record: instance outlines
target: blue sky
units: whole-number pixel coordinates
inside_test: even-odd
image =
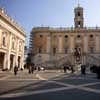
[[[69,27],[74,26],[74,13],[73,8],[77,6],[77,1],[79,0],[0,0],[0,6],[5,8],[10,16],[14,18],[17,21],[26,29],[27,33],[27,44],[28,46],[29,35],[32,28],[34,27],[44,25],[42,26],[59,27]],[[88,26],[93,27],[97,25],[98,26],[100,26],[100,0],[80,0],[80,4],[84,9],[84,16],[85,26]]]

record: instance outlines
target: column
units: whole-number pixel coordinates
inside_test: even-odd
[[[22,52],[21,60],[20,64],[20,68],[23,68],[24,70],[24,47],[25,45],[23,41]]]
[[[73,49],[74,51],[74,44],[75,46],[74,40],[74,36],[72,34],[70,37],[70,51],[71,53]]]
[[[51,47],[51,38],[49,34],[47,37],[47,53],[50,53]]]
[[[69,48],[70,46],[70,51],[69,51],[71,54],[72,59],[71,57],[72,61],[73,66],[75,62],[74,56],[72,55],[74,51],[74,46],[75,48],[74,44],[75,46],[74,39],[74,35],[71,35],[70,38],[70,44]]]
[[[16,51],[15,60],[17,61],[15,63],[18,67],[18,58],[19,46],[19,39],[17,37],[17,42],[15,43],[17,43],[16,47]]]
[[[10,53],[8,51],[6,54],[5,52],[4,61],[4,65],[3,69],[10,69]]]
[[[100,52],[99,49],[100,51],[100,46],[98,45],[100,45],[99,41],[100,43],[99,39],[99,35],[96,35],[96,52]]]
[[[14,69],[16,62],[16,58],[14,54],[13,63],[13,67]]]
[[[12,33],[9,33],[9,40],[8,38],[9,42],[9,46],[8,57],[8,65],[7,63],[8,67],[6,68],[10,69],[10,56],[12,45]]]
[[[82,60],[83,62],[81,63],[86,64],[86,55],[87,57],[86,53],[88,53],[88,36],[86,35],[84,35],[83,40],[84,41],[83,46],[84,44],[83,49],[84,51],[83,52],[84,54]]]
[[[1,42],[2,38],[1,40],[2,36],[2,30],[0,28],[0,46],[1,48],[1,43],[2,41]]]
[[[59,49],[59,53],[62,53],[62,44],[63,46],[62,41],[62,36],[60,34],[59,39],[59,45],[58,43]]]
[[[84,52],[87,53],[88,51],[88,36],[86,34],[84,37],[84,44],[83,42],[84,48]]]

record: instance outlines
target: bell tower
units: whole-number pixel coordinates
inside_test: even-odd
[[[74,15],[75,13],[74,22],[75,28],[83,28],[84,24],[83,12],[83,8],[81,7],[80,6],[78,1],[78,5],[74,10]]]

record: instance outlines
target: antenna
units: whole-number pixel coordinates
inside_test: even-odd
[[[80,5],[80,0],[78,0],[78,8]]]

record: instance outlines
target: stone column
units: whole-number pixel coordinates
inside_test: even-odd
[[[74,46],[75,48],[74,43],[74,36],[72,34],[70,37],[70,51],[71,53],[73,49],[74,51]]]
[[[1,40],[2,36],[2,30],[0,28],[0,46],[1,48],[1,43],[2,41],[1,42],[2,38]]]
[[[12,33],[9,33],[9,45],[8,58],[8,62],[9,60],[8,65],[8,69],[10,69],[10,55],[12,47]]]
[[[59,49],[59,53],[62,53],[62,44],[63,46],[62,41],[62,36],[60,35],[58,39],[59,39],[59,45],[58,43]]]
[[[99,37],[100,36],[96,35],[96,52],[100,52],[100,46],[98,45],[100,45],[99,41],[100,43],[99,38]]]
[[[16,58],[14,54],[13,63],[13,67],[14,69],[16,62]]]
[[[10,53],[8,51],[6,54],[5,52],[4,61],[4,65],[3,69],[10,69]]]
[[[24,69],[24,47],[25,45],[23,41],[22,49],[22,53],[20,65],[21,66],[19,67]]]
[[[83,62],[81,63],[86,64],[86,56],[87,54],[85,53],[88,53],[88,36],[86,35],[84,35],[83,40],[84,41],[83,46],[84,44],[83,49],[83,54],[84,52],[82,60]]]
[[[49,34],[47,37],[47,53],[50,53],[51,47],[51,38]]]
[[[16,51],[15,60],[17,61],[15,63],[18,67],[18,58],[19,46],[19,39],[18,38],[16,43],[17,43],[16,47]]]
[[[74,65],[75,61],[73,54],[75,46],[73,45],[75,45],[74,40],[74,35],[71,35],[70,38],[70,47],[69,45],[70,49],[69,53],[71,53],[72,64]]]
[[[88,51],[88,36],[86,34],[84,37],[84,41],[83,46],[84,44],[83,48],[84,46],[84,52],[87,53]]]

